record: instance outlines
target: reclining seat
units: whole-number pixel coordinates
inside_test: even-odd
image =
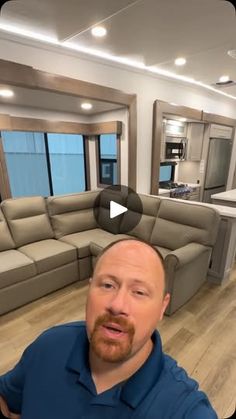
[[[198,290],[206,280],[212,249],[215,243],[220,219],[220,215],[215,209],[200,205],[192,205],[188,203],[168,199],[162,199],[151,237],[151,243],[156,246],[164,258],[167,276],[167,289],[171,296],[170,303],[165,313],[170,315],[189,300]]]
[[[95,257],[106,245],[113,241],[128,236],[119,234],[119,220],[117,220],[118,224],[111,227],[109,220],[109,199],[106,199],[106,194],[102,194],[102,203],[100,199],[99,191],[88,191],[81,194],[74,194],[62,196],[47,197],[47,204],[51,222],[55,233],[55,237],[60,241],[74,246],[77,250],[77,256],[79,260],[80,280],[87,279],[91,274],[92,268],[91,257]],[[96,221],[94,213],[94,207],[99,206],[98,218],[99,224]],[[104,228],[100,228],[100,222]]]
[[[10,311],[8,310],[13,308],[10,299],[14,299],[16,304],[19,297],[19,293],[14,291],[14,287],[16,290],[16,284],[29,278],[36,276],[37,273],[35,264],[32,260],[22,253],[15,249],[15,244],[13,240],[9,230],[5,218],[0,208],[0,211],[0,283],[0,315],[5,312]]]
[[[26,197],[6,200],[2,202],[2,209],[5,216],[15,244],[22,257],[26,257],[33,261],[35,265],[36,273],[39,275],[67,266],[71,265],[70,277],[68,279],[68,283],[78,280],[78,265],[76,251],[73,246],[54,239],[54,235],[46,209],[44,197],[36,196],[34,197]],[[51,289],[57,289],[52,284]],[[55,282],[57,280],[55,274]],[[51,282],[54,279],[50,278]],[[18,270],[16,275],[18,277]]]

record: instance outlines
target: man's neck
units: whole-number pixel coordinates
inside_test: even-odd
[[[102,360],[90,349],[89,358],[92,377],[98,394],[99,394],[111,388],[115,385],[121,382],[125,381],[133,375],[145,362],[149,356],[152,350],[153,346],[152,340],[150,339],[143,348],[131,357],[125,361],[118,363],[107,362]]]

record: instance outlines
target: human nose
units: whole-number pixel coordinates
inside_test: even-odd
[[[122,315],[127,316],[129,312],[129,306],[127,292],[123,289],[119,289],[112,297],[109,301],[107,307],[107,309],[111,314],[116,315]]]

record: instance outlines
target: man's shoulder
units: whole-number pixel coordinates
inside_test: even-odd
[[[177,361],[170,356],[166,354],[164,354],[164,365],[163,372],[170,381],[173,385],[183,385],[190,390],[197,390],[198,388],[198,383],[192,378],[190,378],[184,368],[183,368],[177,364]]]
[[[77,322],[73,322],[57,325],[52,327],[42,332],[38,339],[45,339],[45,340],[49,339],[64,338],[62,337],[68,338],[72,338],[77,337],[80,331],[84,331],[85,329],[85,322],[83,321],[75,321]]]
[[[206,418],[216,419],[216,415],[205,393],[199,390],[199,386],[196,380],[190,378],[184,368],[178,365],[176,361],[171,357],[165,354],[164,355],[164,362],[162,371],[159,382],[156,389],[164,388],[168,390],[163,392],[163,400],[168,400],[168,408],[170,412],[170,417],[177,418],[186,417],[183,415],[188,415],[189,418],[193,418],[198,417],[198,412],[203,411]]]
[[[59,348],[70,348],[81,333],[85,337],[86,331],[85,322],[80,322],[76,321],[78,322],[73,322],[54,326],[42,332],[30,346],[32,350],[42,348],[45,350],[49,347],[49,348],[53,348],[55,346]]]
[[[182,386],[187,390],[191,391],[194,390],[198,390],[199,385],[198,384],[195,380],[189,377],[185,369],[178,365],[176,360],[166,354],[164,354],[164,359],[163,378],[168,380],[170,385],[173,385],[174,387],[178,386]]]

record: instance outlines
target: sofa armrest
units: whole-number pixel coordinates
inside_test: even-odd
[[[180,267],[189,263],[199,256],[205,252],[210,250],[211,248],[208,246],[193,242],[186,245],[171,252],[167,255],[165,259],[165,263],[171,264],[173,268],[180,268]]]

